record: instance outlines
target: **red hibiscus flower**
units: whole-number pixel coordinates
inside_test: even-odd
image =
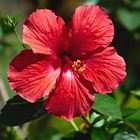
[[[125,63],[122,57],[119,56],[114,47],[106,47],[111,43],[114,34],[114,30],[112,22],[105,11],[98,6],[82,6],[77,8],[71,19],[70,23],[66,27],[63,20],[55,15],[52,11],[44,9],[35,11],[25,22],[23,28],[23,41],[30,46],[33,50],[25,50],[15,57],[10,64],[8,75],[10,86],[15,91],[22,97],[30,102],[34,102],[46,95],[47,98],[44,104],[47,111],[52,114],[59,116],[68,120],[70,120],[74,117],[83,115],[90,110],[94,101],[94,97],[92,93],[92,82],[95,91],[103,94],[112,92],[112,90],[118,86],[124,79],[126,75],[125,68]]]

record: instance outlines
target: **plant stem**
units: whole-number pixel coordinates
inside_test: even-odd
[[[86,116],[87,120],[90,120],[90,115],[88,111]]]
[[[14,33],[19,42],[23,47],[25,50],[26,48],[26,47],[23,42],[19,36],[17,32],[17,29],[15,27],[14,32]]]
[[[10,22],[8,22],[10,25],[12,29],[12,30],[14,33],[19,42],[23,47],[24,48],[26,48],[25,44],[23,42],[19,36],[17,32],[17,28],[16,27],[17,23],[15,21],[14,23],[14,19],[13,21],[10,16],[7,15],[8,21]]]
[[[89,126],[91,124],[89,120],[84,116],[82,116],[82,118]]]
[[[70,122],[75,130],[78,131],[79,131],[79,129],[73,120],[71,121]]]

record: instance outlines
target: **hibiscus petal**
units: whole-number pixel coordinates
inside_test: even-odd
[[[94,100],[94,96],[92,94],[90,89],[91,86],[87,86],[90,88],[88,90],[82,83],[83,82],[87,83],[88,81],[78,78],[78,76],[72,72],[69,68],[65,67],[58,85],[57,86],[54,92],[54,94],[53,92],[45,103],[46,110],[50,113],[61,117],[65,119],[70,121],[73,117],[85,115],[84,114],[89,111],[92,106]],[[89,85],[89,83],[87,84]]]
[[[60,45],[63,38],[62,36],[63,30],[63,29],[65,25],[64,21],[59,17],[57,17],[52,11],[45,9],[41,9],[43,10],[38,10],[31,15],[25,22],[23,26],[23,39],[24,43],[28,44],[33,50],[36,53],[40,53],[51,54],[56,51],[58,46]]]
[[[93,81],[94,85],[94,88],[96,92],[103,93],[111,93],[114,88],[118,87],[119,84],[123,81],[126,76],[126,74],[125,70],[126,66],[124,61],[123,58],[118,55],[115,49],[116,48],[111,47],[107,47],[109,48],[101,49],[96,50],[96,53],[92,55],[86,63],[86,69],[83,73],[82,75],[88,80]]]
[[[71,43],[73,54],[74,55],[78,55],[80,50],[82,53],[96,49],[96,48],[101,46],[103,47],[107,47],[111,42],[113,38],[114,34],[114,28],[112,22],[106,12],[98,6],[82,6],[78,8],[77,8],[75,12],[69,25],[69,32],[71,36]]]
[[[30,102],[34,102],[39,99],[43,97],[44,96],[48,96],[56,82],[56,80],[58,77],[60,73],[60,65],[58,61],[55,61],[55,62],[49,59],[46,55],[40,54],[35,54],[31,51],[29,50],[25,50],[27,51],[23,51],[13,59],[10,65],[8,73],[8,78],[11,89],[15,90],[17,93],[18,94],[25,99]]]

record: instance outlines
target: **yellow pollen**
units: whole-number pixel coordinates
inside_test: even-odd
[[[73,62],[72,67],[77,73],[83,73],[81,72],[85,71],[86,67],[86,64],[85,63],[78,59],[78,60]]]

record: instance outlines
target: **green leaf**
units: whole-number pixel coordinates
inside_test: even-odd
[[[91,138],[92,136],[92,140],[107,140],[107,134],[105,130],[104,129],[94,128],[92,131]]]
[[[134,123],[139,124],[140,122],[140,110],[137,111],[137,112],[127,118],[128,120]]]
[[[122,117],[126,117],[130,116],[138,111],[135,109],[130,108],[126,108],[122,110]]]
[[[98,0],[88,0],[84,1],[83,5],[95,5],[100,1]]]
[[[140,8],[140,1],[138,0],[136,0],[132,2],[132,6],[135,8]]]
[[[140,97],[140,90],[134,90],[130,91],[131,93],[135,95]]]
[[[102,127],[105,123],[105,121],[106,120],[102,119],[100,120],[94,124],[94,127],[98,128]]]
[[[9,129],[7,136],[8,134],[8,139],[11,140],[21,140],[19,136],[14,128],[10,128],[10,131]]]
[[[117,15],[120,21],[124,27],[131,31],[137,29],[139,26],[140,28],[140,17],[139,19],[140,12],[138,11],[129,11],[125,9],[120,9],[117,11]]]
[[[140,8],[140,0],[123,0],[125,4],[126,4],[132,7],[133,8]]]
[[[115,100],[111,97],[109,95],[99,94],[95,94],[95,102],[93,106],[93,109],[97,111],[102,114],[113,117],[114,118],[121,119],[121,111],[119,106]]]
[[[20,97],[20,96],[17,95],[12,98],[13,99],[8,100],[8,101],[4,107],[1,111],[0,116],[0,124],[2,125],[6,125],[13,126],[20,125],[26,122],[30,121],[39,117],[45,114],[46,112],[45,108],[43,104],[43,100],[40,100],[35,103],[30,103]]]
[[[62,136],[62,134],[58,135],[59,133],[60,132],[56,129],[51,127],[44,129],[38,132],[31,134],[29,132],[28,139],[31,140],[46,140],[46,138],[50,140],[52,140],[53,136],[57,136],[56,137],[58,136],[59,140]]]
[[[131,133],[125,132],[119,132],[121,133],[116,134],[114,138],[114,140],[138,140],[138,137],[135,135]]]
[[[95,112],[94,112],[91,114],[90,121],[93,122],[99,117],[101,116]]]

